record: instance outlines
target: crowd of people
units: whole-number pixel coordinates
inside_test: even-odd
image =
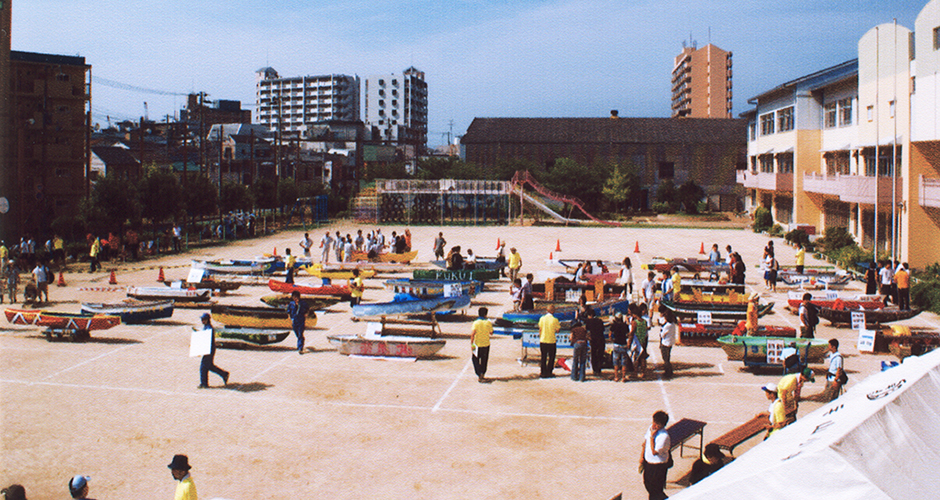
[[[406,229],[400,234],[393,230],[388,241],[380,228],[371,231],[365,236],[360,228],[355,238],[349,232],[344,236],[337,230],[333,236],[328,230],[320,240],[319,246],[321,253],[320,262],[325,264],[330,262],[331,256],[335,258],[335,262],[351,262],[355,253],[364,253],[367,258],[371,260],[376,258],[380,254],[386,252],[400,254],[411,252],[412,240],[410,229]],[[305,256],[309,257],[312,242],[309,238],[309,234],[305,234],[304,240],[301,241],[301,246],[304,250]]]

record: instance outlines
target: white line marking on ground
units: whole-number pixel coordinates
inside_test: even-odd
[[[719,363],[717,366],[720,373],[724,374],[725,373],[723,367],[723,363]]]
[[[662,378],[660,377],[657,382],[658,382],[661,392],[666,410],[669,415],[674,415],[670,404],[668,395],[666,391],[665,385]]]
[[[472,360],[468,360],[467,362],[459,374],[437,402],[432,409],[432,412],[437,412],[445,399],[449,394],[452,391],[468,369],[472,363]]]
[[[87,364],[123,350],[140,345],[140,344],[128,344],[99,355],[76,364],[44,377],[42,380],[48,380],[62,374]],[[144,339],[141,344],[153,339],[170,333],[169,331],[167,332],[160,333]]]

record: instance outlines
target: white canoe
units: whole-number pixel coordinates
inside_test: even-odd
[[[210,300],[212,289],[187,289],[162,286],[160,287],[129,287],[127,290],[127,296],[142,300],[162,300],[171,299],[178,302],[205,302]]]
[[[332,345],[336,346],[340,354],[350,355],[420,358],[431,357],[443,348],[446,342],[444,339],[435,339],[418,337],[389,335],[385,336],[375,335],[330,335],[326,337]]]

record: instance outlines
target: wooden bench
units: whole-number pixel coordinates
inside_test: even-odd
[[[699,450],[700,455],[703,449],[704,432],[705,422],[684,418],[665,429],[670,437],[671,446],[669,452],[673,451],[676,447],[680,447],[680,456],[681,458],[685,443],[696,435],[700,438],[699,448],[689,447]]]
[[[763,412],[756,415],[748,421],[729,431],[711,442],[711,444],[716,444],[721,448],[727,450],[733,456],[733,451],[735,447],[755,436],[766,431],[769,420],[769,413]]]

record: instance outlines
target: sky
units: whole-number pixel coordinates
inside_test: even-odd
[[[445,143],[448,137],[463,135],[475,117],[606,117],[615,108],[622,117],[668,117],[670,113],[670,78],[675,58],[686,44],[702,47],[710,43],[733,53],[733,115],[750,110],[747,100],[786,81],[856,58],[858,40],[875,25],[894,22],[913,30],[915,18],[928,0],[715,0],[699,1],[649,0],[266,0],[165,0],[160,2],[132,0],[12,0],[12,50],[83,56],[93,71],[92,102],[94,123],[143,117],[160,120],[177,113],[186,103],[185,93],[206,91],[211,99],[241,100],[243,108],[254,110],[256,70],[270,65],[283,77],[330,74],[369,75],[400,73],[411,65],[425,72],[429,96],[429,147]],[[101,82],[115,82],[156,92],[114,88]]]

